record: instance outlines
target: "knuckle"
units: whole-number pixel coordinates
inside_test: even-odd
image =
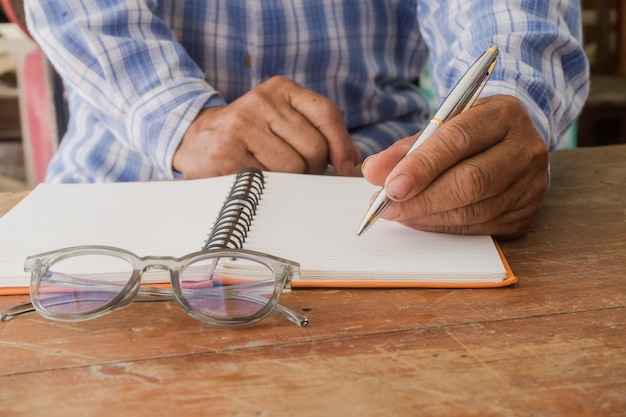
[[[434,200],[429,193],[419,193],[412,198],[408,200],[404,201],[400,203],[401,211],[401,218],[406,219],[413,218],[415,219],[421,216],[429,214],[435,212],[435,205]]]
[[[323,96],[315,97],[316,102],[324,116],[325,116],[332,120],[334,119],[343,118],[342,113],[338,105],[333,101],[328,98]]]
[[[294,83],[290,79],[283,75],[276,75],[267,79],[264,83],[265,85],[269,86],[273,86],[285,84],[292,84]]]
[[[253,89],[240,98],[243,105],[255,112],[262,112],[269,107],[272,103],[265,90],[261,89]]]
[[[473,202],[484,197],[488,196],[493,192],[495,184],[488,172],[479,164],[472,161],[468,161],[460,169],[456,170],[452,184],[452,191],[459,199],[459,201]]]
[[[541,137],[537,136],[538,140],[533,141],[532,146],[529,147],[529,155],[530,159],[543,169],[547,169],[549,161],[549,152],[547,147],[545,143]]]
[[[529,192],[530,196],[535,198],[539,201],[541,201],[547,192],[548,188],[548,180],[547,174],[543,176],[539,176],[533,182],[529,188]]]
[[[451,225],[464,226],[478,223],[482,222],[480,221],[481,213],[477,209],[475,205],[467,206],[451,210],[446,213],[447,220],[446,224]]]
[[[284,94],[288,96],[300,88],[299,84],[283,75],[276,75],[269,78],[262,83],[259,87],[252,90],[251,91],[268,95]]]
[[[524,105],[522,101],[515,97],[510,95],[502,95],[498,97],[497,105],[492,106],[490,110],[495,113],[494,118],[506,118],[509,120],[513,120],[521,118],[526,118],[530,119],[530,116],[525,105]]]
[[[473,134],[473,128],[471,124],[468,120],[459,118],[446,125],[446,129],[441,129],[443,136],[441,142],[442,149],[440,151],[446,152],[457,160],[463,157],[464,153],[463,149],[468,149],[475,141]]]
[[[424,147],[419,147],[413,152],[406,155],[398,164],[407,167],[411,167],[411,169],[405,169],[405,172],[412,174],[412,181],[417,184],[420,183],[429,183],[436,179],[440,175],[441,169],[438,165],[436,156],[432,155],[430,150],[424,149]]]
[[[328,155],[329,149],[327,142],[323,140],[315,140],[313,141],[309,141],[308,157],[314,164],[318,165],[325,164],[328,159]]]
[[[277,171],[281,172],[294,173],[303,173],[307,171],[307,166],[304,160],[300,158],[281,158],[282,163],[277,167]]]

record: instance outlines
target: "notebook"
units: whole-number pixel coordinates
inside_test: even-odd
[[[301,263],[301,277],[293,282],[293,287],[495,287],[513,284],[516,280],[498,246],[490,236],[467,236],[421,232],[381,218],[364,236],[356,237],[356,230],[367,208],[371,197],[378,189],[362,178],[278,173],[247,169],[235,175],[193,180],[89,184],[40,184],[0,220],[0,293],[26,292],[30,277],[23,270],[23,262],[27,256],[65,247],[80,245],[107,245],[123,248],[141,256],[181,256],[204,248],[239,247],[267,253]]]

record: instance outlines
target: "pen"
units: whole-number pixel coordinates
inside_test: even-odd
[[[435,114],[424,129],[418,135],[405,156],[416,149],[449,119],[471,107],[490,77],[497,60],[499,51],[497,46],[491,45],[469,68],[452,89]],[[357,236],[361,236],[385,211],[392,201],[387,195],[383,187],[366,213],[357,230]]]

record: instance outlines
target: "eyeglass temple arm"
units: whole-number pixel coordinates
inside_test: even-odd
[[[5,322],[23,314],[26,314],[35,311],[34,305],[30,302],[14,305],[0,313],[0,322]],[[157,293],[152,293],[149,291],[144,294],[141,290],[137,296],[146,298],[137,298],[133,301],[146,302],[167,301],[173,299],[173,295],[159,292]],[[157,290],[162,290],[158,288],[154,288]]]
[[[153,302],[174,300],[174,296],[168,288],[148,287],[142,287],[139,291],[134,301],[141,302]],[[29,302],[11,307],[0,313],[0,322],[6,322],[20,315],[35,311],[33,304]],[[304,327],[308,325],[308,318],[289,309],[279,304],[277,304],[273,311],[279,314],[288,320],[300,327]],[[254,302],[261,302],[265,303],[265,299],[261,299],[252,295],[247,295],[246,298]]]
[[[11,307],[0,313],[0,321],[5,322],[10,320],[20,315],[35,311],[34,307],[33,307],[32,303],[28,302]]]

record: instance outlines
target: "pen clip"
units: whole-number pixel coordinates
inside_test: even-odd
[[[486,71],[486,72],[471,99],[470,100],[461,111],[462,112],[472,107],[482,92],[487,83],[490,78],[497,61],[495,58]]]
[[[477,59],[463,75],[452,89],[435,114],[435,119],[445,122],[471,107],[483,90],[492,73],[497,61],[499,51],[497,47],[492,45]]]

